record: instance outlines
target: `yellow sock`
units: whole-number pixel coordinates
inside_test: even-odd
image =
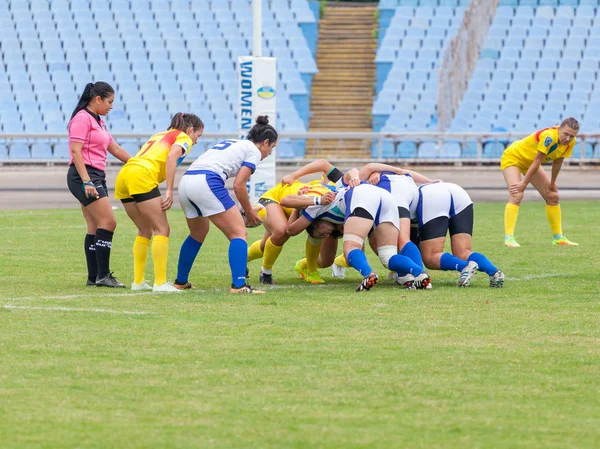
[[[335,258],[334,262],[337,266],[342,267],[346,267],[346,268],[350,267],[347,262],[345,258],[343,253],[341,254]]]
[[[260,245],[262,240],[257,240],[248,247],[248,262],[254,260],[258,259],[263,257],[263,252],[260,248]]]
[[[144,283],[145,273],[145,269],[148,251],[149,250],[150,240],[146,238],[141,236],[137,236],[134,242],[133,248],[134,266],[134,283],[139,284]]]
[[[322,241],[319,239],[315,244],[315,238],[311,243],[311,238],[307,238],[305,245],[306,257],[306,266],[308,273],[311,273],[318,270],[318,258],[320,251]]]
[[[157,285],[161,285],[167,282],[167,266],[169,238],[165,236],[159,236],[155,235],[152,242],[152,257],[154,265],[155,278],[154,283]]]
[[[507,203],[505,209],[504,221],[505,225],[505,236],[514,236],[514,233],[518,216],[519,210],[519,206],[511,203]]]
[[[275,262],[280,254],[282,250],[282,246],[277,246],[272,243],[270,238],[268,238],[265,244],[262,267],[268,270],[271,270]]]
[[[560,205],[554,206],[546,205],[546,212],[547,218],[550,224],[551,229],[554,239],[562,237],[562,227],[561,210]]]

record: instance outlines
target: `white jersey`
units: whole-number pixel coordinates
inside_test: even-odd
[[[349,217],[359,208],[369,213],[374,222],[374,228],[382,223],[389,222],[399,229],[399,213],[394,199],[390,193],[384,189],[378,187],[367,183],[364,183],[349,190],[345,196],[346,208],[346,216]]]
[[[461,187],[452,183],[438,182],[440,183],[431,183],[420,186],[412,201],[411,208],[411,216],[415,216],[418,220],[420,228],[431,220],[440,217],[446,217],[450,218],[457,215],[473,203],[466,191]]]
[[[403,175],[399,175],[391,173],[382,173],[380,177],[380,181],[377,186],[391,193],[392,197],[393,197],[397,207],[406,209],[408,211],[410,210],[410,206],[414,199],[416,193],[418,193],[418,188],[411,176],[407,174]],[[411,218],[415,218],[412,215]]]
[[[237,175],[242,166],[247,166],[254,172],[262,157],[261,153],[253,142],[246,140],[225,140],[218,143],[204,153],[195,160],[188,169],[187,172],[193,172],[206,171],[216,173],[224,180]]]
[[[302,213],[301,215],[305,217],[311,222],[316,219],[323,219],[323,220],[338,224],[342,224],[345,222],[346,210],[345,194],[346,194],[349,188],[343,188],[338,190],[334,199],[329,205],[316,205],[307,207]]]

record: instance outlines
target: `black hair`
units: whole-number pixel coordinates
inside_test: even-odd
[[[204,125],[201,119],[197,116],[193,114],[178,112],[173,117],[169,126],[169,129],[176,129],[185,132],[190,126],[195,130],[204,129]]]
[[[574,130],[574,131],[578,131],[580,127],[579,123],[575,118],[571,117],[568,118],[564,120],[563,120],[561,124],[560,123],[560,128],[567,126]]]
[[[314,219],[306,229],[306,231],[309,235],[310,236],[314,238],[319,238],[314,235],[315,232],[317,227],[320,223],[324,221],[325,220],[319,219]],[[338,231],[340,230],[333,229],[331,233],[331,237],[339,238],[343,236],[343,232]]]
[[[274,126],[269,125],[268,116],[257,116],[256,123],[249,132],[247,136],[248,140],[249,140],[255,143],[261,143],[268,139],[270,143],[275,143],[278,139],[278,135],[277,131],[272,127]]]
[[[105,82],[100,81],[93,83],[88,83],[85,87],[83,92],[80,97],[77,105],[72,114],[71,119],[80,111],[86,108],[92,99],[99,95],[103,99],[104,99],[115,93],[115,92],[111,85]]]

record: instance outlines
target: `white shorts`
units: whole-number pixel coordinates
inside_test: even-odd
[[[213,172],[201,170],[193,170],[185,173],[179,184],[178,190],[180,203],[185,215],[189,220],[200,216],[207,217],[221,213],[236,205],[226,188],[223,179],[217,174]]]
[[[423,240],[445,236],[448,229],[451,235],[464,232],[472,235],[473,221],[473,213],[472,202],[468,194],[460,186],[450,183],[433,183],[420,186],[418,202],[416,208],[416,215]]]
[[[349,190],[345,193],[346,211],[346,221],[359,208],[363,209],[368,212],[374,221],[374,227],[377,227],[380,223],[389,222],[399,229],[399,220],[398,209],[393,197],[388,191],[370,184],[362,184]],[[362,216],[357,213],[356,216]]]

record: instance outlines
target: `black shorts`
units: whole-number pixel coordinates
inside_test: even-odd
[[[86,197],[83,187],[83,182],[78,173],[74,165],[70,165],[67,175],[67,184],[70,191],[77,200],[85,207],[100,198],[108,197],[108,192],[106,182],[106,176],[104,171],[96,169],[96,168],[86,165],[86,169],[91,181],[95,186],[99,196],[99,198],[90,198]]]
[[[150,191],[142,194],[131,194],[132,198],[127,198],[120,200],[124,204],[134,202],[138,203],[162,196],[161,195],[158,185]]]
[[[436,218],[428,222],[422,227],[419,230],[419,235],[420,241],[424,241],[446,236],[446,234],[449,230],[451,236],[461,233],[472,235],[474,217],[473,208],[473,204],[471,204],[458,214],[449,218],[444,216]]]
[[[260,198],[257,202],[265,207],[269,204],[280,204],[275,201],[276,200],[265,198]]]

